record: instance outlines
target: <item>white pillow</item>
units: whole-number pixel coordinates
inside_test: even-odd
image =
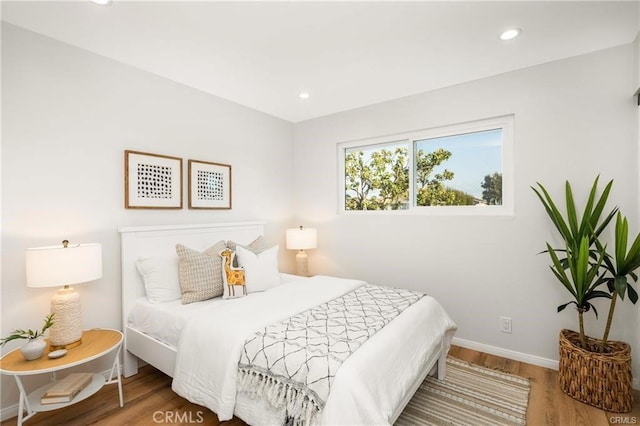
[[[259,253],[263,251],[268,248],[266,244],[266,240],[260,235],[253,241],[247,245],[242,245],[243,247],[252,251],[255,253]],[[229,239],[226,243],[227,248],[236,253],[236,248],[239,244]],[[236,257],[234,257],[233,264],[234,268],[238,266],[238,261]]]
[[[144,283],[147,299],[152,303],[158,303],[176,300],[181,298],[181,290],[179,280],[179,259],[176,255],[171,257],[159,257],[141,258],[135,263],[138,271],[142,277]]]
[[[248,293],[263,291],[268,290],[281,284],[278,266],[278,258],[279,246],[277,245],[258,253],[256,253],[239,245],[235,248],[239,266],[244,267],[246,287]]]

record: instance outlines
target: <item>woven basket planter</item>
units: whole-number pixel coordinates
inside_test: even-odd
[[[582,349],[580,345],[580,337],[578,333],[565,329],[560,332],[559,343],[560,349],[559,372],[559,383],[562,391],[577,400],[607,411],[620,413],[631,411],[633,402],[631,362],[631,350],[628,344],[622,342],[608,341],[604,353],[598,353],[601,340],[586,337],[588,350]]]

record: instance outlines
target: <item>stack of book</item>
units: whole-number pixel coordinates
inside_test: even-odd
[[[50,404],[70,402],[78,393],[92,382],[93,373],[73,373],[55,383],[41,398],[41,404]]]

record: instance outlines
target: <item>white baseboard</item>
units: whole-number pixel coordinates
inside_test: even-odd
[[[506,349],[455,337],[454,337],[451,344],[505,358],[551,369],[558,370],[559,362],[556,360],[546,358]],[[640,389],[640,379],[633,377],[632,386],[636,390]]]
[[[17,417],[18,408],[18,404],[14,404],[14,405],[4,408],[3,407],[0,411],[0,421],[4,422],[6,420],[10,419],[14,417]]]
[[[6,420],[17,417],[19,404],[17,403],[10,406],[0,409],[0,421],[3,422]],[[108,380],[111,373],[111,369],[103,371],[96,374],[102,374]],[[122,375],[122,370],[120,374]]]
[[[524,353],[510,350],[460,338],[454,337],[452,343],[452,344],[466,348],[505,358],[551,369],[558,370],[558,361]]]

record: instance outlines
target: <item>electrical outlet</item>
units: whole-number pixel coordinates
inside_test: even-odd
[[[504,333],[512,333],[512,318],[508,317],[500,317],[499,320],[499,330]]]

